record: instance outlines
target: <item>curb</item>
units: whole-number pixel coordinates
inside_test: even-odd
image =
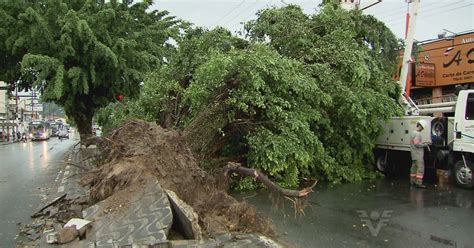
[[[12,142],[0,143],[0,146],[4,146],[9,145],[14,143],[18,143],[21,141],[16,141],[16,140]]]

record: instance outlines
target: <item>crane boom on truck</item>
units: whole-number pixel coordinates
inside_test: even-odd
[[[400,157],[410,156],[410,135],[419,120],[425,120],[429,126],[422,131],[422,140],[431,142],[425,157],[425,168],[450,170],[457,185],[464,188],[474,188],[473,174],[474,166],[474,90],[461,90],[458,95],[457,102],[431,104],[418,107],[405,93],[405,86],[408,73],[408,69],[411,64],[411,55],[420,0],[412,0],[410,12],[411,16],[405,43],[405,47],[399,83],[402,89],[402,93],[399,101],[405,111],[405,116],[391,118],[388,122],[383,125],[384,130],[377,140],[375,150],[376,168],[385,174],[395,171],[400,164]],[[454,117],[433,117],[429,115],[436,112],[454,112]]]

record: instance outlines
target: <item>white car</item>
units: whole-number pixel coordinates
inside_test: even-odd
[[[60,129],[58,133],[58,139],[60,139],[64,138],[69,139],[69,133],[67,129],[65,128],[61,129]]]

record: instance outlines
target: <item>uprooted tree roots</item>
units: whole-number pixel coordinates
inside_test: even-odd
[[[106,161],[92,179],[87,181],[91,188],[91,200],[99,201],[128,186],[139,183],[150,176],[156,177],[164,188],[174,191],[183,201],[192,206],[199,216],[200,225],[205,235],[210,236],[226,232],[258,232],[270,236],[275,235],[270,221],[257,214],[255,208],[244,202],[239,202],[225,192],[228,186],[222,183],[222,174],[214,177],[199,167],[191,151],[186,144],[182,135],[175,131],[163,129],[155,124],[142,121],[134,120],[111,132],[109,136],[101,138],[94,137],[85,141],[85,145],[96,144],[105,152],[107,157]],[[285,190],[272,182],[260,172],[243,167],[237,164],[229,164],[222,173],[235,173],[246,176],[251,176],[294,202],[311,192],[315,182],[310,186],[300,191]]]

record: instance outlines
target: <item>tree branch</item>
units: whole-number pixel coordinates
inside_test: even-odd
[[[270,180],[266,175],[261,172],[257,170],[241,166],[239,163],[229,162],[227,166],[224,169],[224,173],[226,176],[230,173],[236,173],[240,175],[252,177],[256,180],[262,183],[269,188],[276,191],[285,196],[290,197],[306,197],[309,193],[313,192],[312,188],[313,189],[317,183],[317,179],[308,187],[304,188],[300,190],[292,190],[283,188],[278,185]]]

